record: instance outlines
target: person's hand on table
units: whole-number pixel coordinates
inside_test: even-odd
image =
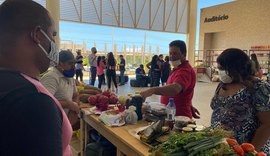
[[[152,96],[154,93],[154,88],[150,88],[150,89],[145,90],[140,93],[141,96],[145,99],[148,97]]]
[[[69,104],[69,109],[77,113],[77,115],[80,111],[80,108],[78,104],[76,102],[70,101]]]
[[[191,107],[192,113],[192,117],[196,119],[200,119],[200,113],[197,108],[196,108],[192,106]]]

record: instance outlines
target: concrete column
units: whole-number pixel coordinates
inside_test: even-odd
[[[105,51],[104,49],[105,53],[106,56],[108,52],[107,47],[107,43],[105,43],[105,49],[104,47]]]
[[[124,44],[123,53],[124,51],[124,57],[126,61],[127,59],[127,55],[126,48],[126,44]]]
[[[136,49],[135,51],[135,45],[133,45],[133,64],[135,64],[135,53]]]
[[[195,55],[194,52],[196,44],[196,32],[197,16],[197,12],[198,0],[188,0],[188,5],[189,9],[188,12],[188,25],[187,42],[187,58],[192,66],[194,66]]]
[[[145,51],[145,49],[143,45],[141,48],[141,55],[142,63],[144,63]]]
[[[59,35],[60,33],[59,29],[60,13],[60,0],[46,0],[46,8],[50,13],[50,14],[54,20],[55,21],[55,25],[57,33],[57,36],[55,38],[56,43],[59,48],[60,46],[60,39]]]

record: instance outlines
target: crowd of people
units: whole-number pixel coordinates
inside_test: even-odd
[[[1,78],[0,85],[0,121],[3,126],[0,130],[1,137],[0,142],[0,155],[7,156],[27,155],[52,156],[72,156],[70,145],[73,130],[77,125],[79,109],[78,104],[78,96],[75,84],[74,75],[78,78],[82,76],[82,58],[79,50],[76,57],[69,51],[58,52],[54,37],[57,33],[54,22],[47,10],[39,4],[33,1],[7,0],[0,7],[0,74]],[[220,82],[217,87],[210,104],[213,111],[211,119],[211,126],[216,128],[220,126],[227,130],[231,130],[239,143],[248,142],[252,143],[258,151],[263,151],[270,155],[270,84],[258,78],[255,68],[259,69],[246,53],[239,49],[230,48],[223,51],[217,59]],[[150,70],[149,74],[151,78],[151,87],[141,92],[141,96],[146,98],[154,94],[161,96],[160,103],[167,104],[170,98],[174,98],[176,107],[176,115],[199,118],[199,111],[192,105],[192,101],[196,80],[196,74],[186,58],[187,52],[185,41],[176,40],[169,43],[169,56],[163,62],[163,56],[153,56],[152,61],[147,66]],[[116,75],[117,62],[112,52],[108,53],[107,58],[96,56],[97,50],[94,46],[88,58],[91,68],[91,85],[95,84],[97,74],[99,78],[99,87],[103,84],[106,77],[109,90],[112,80],[117,90]],[[144,81],[146,76],[143,64],[136,71],[136,76],[140,81]],[[124,73],[125,61],[121,55],[120,67],[121,77]],[[159,86],[160,80],[164,86]],[[53,67],[48,71],[49,66]],[[40,78],[41,73],[45,74]]]
[[[97,76],[98,78],[98,83],[97,87],[101,89],[102,85],[107,83],[108,84],[107,89],[111,90],[111,85],[113,81],[113,83],[116,90],[116,92],[118,87],[117,80],[116,70],[119,69],[120,73],[119,80],[119,86],[124,85],[125,83],[125,77],[124,79],[125,73],[125,68],[126,64],[123,55],[119,55],[120,62],[118,65],[113,53],[109,52],[106,57],[104,56],[97,56],[97,51],[96,47],[92,47],[91,50],[91,54],[89,54],[87,58],[90,68],[89,81],[89,85],[95,86],[96,78]],[[76,80],[79,80],[79,77],[81,82],[85,82],[83,80],[83,71],[85,71],[83,64],[83,57],[80,50],[77,50],[77,55],[75,59],[75,68]],[[68,51],[71,53],[71,51],[67,50]]]
[[[171,66],[169,62],[169,56],[166,56],[164,61],[163,56],[161,53],[158,57],[158,55],[154,55],[152,58],[152,61],[147,64],[146,66],[149,70],[149,74],[148,75],[150,79],[150,86],[152,87],[159,86],[161,81],[161,83],[163,87],[166,83],[171,71]]]
[[[90,85],[94,86],[96,81],[96,77],[98,77],[98,88],[101,88],[104,83],[105,85],[107,80],[108,84],[107,88],[111,90],[111,82],[113,82],[115,88],[118,89],[116,72],[117,68],[120,72],[119,79],[119,86],[125,85],[125,81],[126,61],[123,55],[119,55],[119,65],[117,62],[112,52],[108,53],[107,57],[103,56],[97,56],[97,51],[95,46],[91,50],[91,54],[89,54],[87,58],[90,67],[89,82]],[[170,63],[169,56],[166,56],[164,60],[163,54],[155,55],[152,57],[152,61],[145,65],[149,71],[147,74],[142,63],[135,71],[136,79],[139,83],[141,87],[147,87],[149,83],[151,87],[159,86],[160,84],[163,86],[165,85],[171,72],[171,67]],[[83,71],[85,71],[83,64],[83,57],[79,49],[77,52],[75,68],[76,80],[83,82]]]

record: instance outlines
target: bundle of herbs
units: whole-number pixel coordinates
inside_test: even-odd
[[[226,138],[231,137],[232,133],[219,128],[214,129],[208,128],[201,132],[185,133],[178,133],[173,135],[165,142],[164,143],[154,147],[149,151],[152,153],[152,156],[217,156],[226,155],[231,156],[235,155],[234,152],[227,143],[225,139]]]

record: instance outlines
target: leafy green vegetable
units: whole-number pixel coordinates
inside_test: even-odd
[[[231,132],[226,131],[222,129],[210,129],[210,128],[201,132],[187,133],[178,133],[173,135],[165,142],[164,143],[154,147],[149,151],[152,153],[152,156],[179,156],[183,155],[187,156],[212,156],[227,155],[229,156],[234,154],[233,150],[231,150],[229,146],[224,139],[225,137],[229,137],[231,136]]]

